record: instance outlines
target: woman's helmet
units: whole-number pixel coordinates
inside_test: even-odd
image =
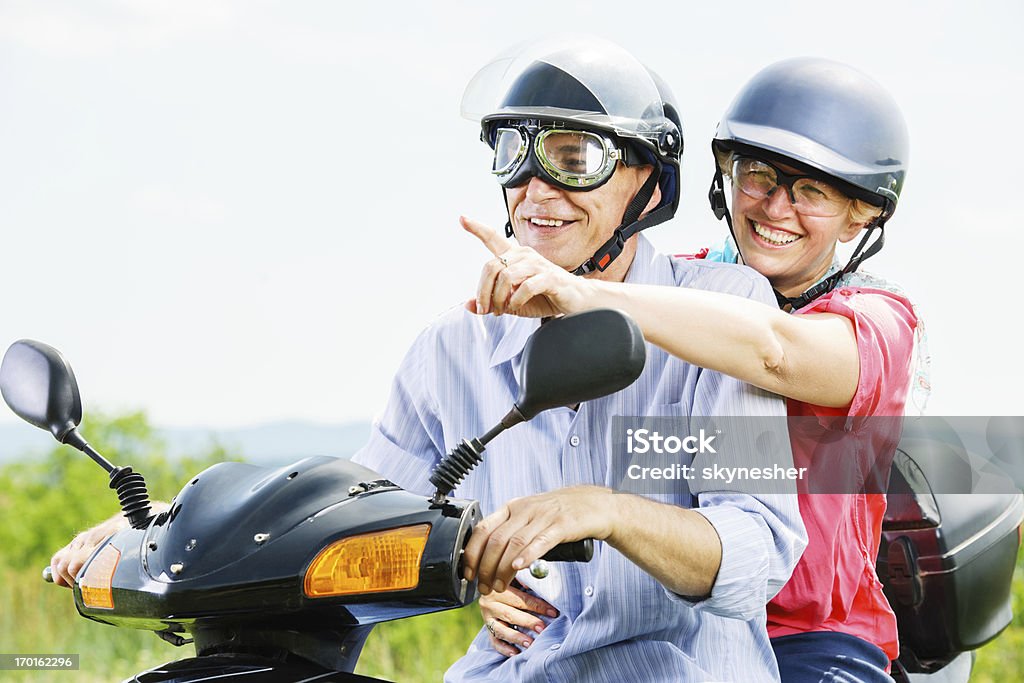
[[[653,165],[652,176],[631,201],[613,237],[574,272],[580,274],[605,269],[621,251],[626,240],[640,230],[671,219],[679,203],[679,162],[683,145],[681,126],[671,93],[662,80],[618,45],[597,38],[573,39],[522,44],[496,58],[477,73],[466,88],[462,103],[463,116],[481,123],[481,139],[496,151],[492,171],[504,188],[520,186],[536,176],[553,185],[571,191],[587,191],[599,187],[610,178],[620,160],[627,165]],[[657,185],[661,188],[661,201],[650,213],[640,218]],[[505,231],[511,236],[510,222]]]
[[[881,85],[851,66],[820,58],[795,58],[778,62],[760,71],[740,91],[719,122],[712,145],[714,152],[732,151],[789,164],[830,183],[849,195],[883,208],[880,215],[870,225],[842,274],[854,271],[862,261],[880,250],[884,240],[884,224],[895,210],[905,179],[909,154],[907,126],[897,103]],[[725,202],[721,170],[717,167],[709,196],[716,215],[731,222]],[[875,227],[879,229],[879,238],[862,254],[862,250]],[[824,285],[814,288],[812,299],[828,290]]]
[[[719,122],[713,143],[717,149],[758,148],[820,171],[855,196],[880,206],[887,200],[895,206],[899,198],[908,165],[909,145],[906,123],[896,102],[877,82],[849,66],[829,60],[816,58],[795,58],[776,63],[759,72],[738,94]]]

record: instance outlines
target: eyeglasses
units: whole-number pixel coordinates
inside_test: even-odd
[[[619,149],[612,138],[595,132],[546,126],[526,123],[512,127],[499,127],[494,134],[494,162],[492,172],[503,187],[519,187],[535,176],[569,190],[589,190],[600,186],[611,177],[619,160],[630,165],[634,161],[625,149]]]
[[[806,175],[785,173],[769,162],[751,157],[735,156],[732,168],[732,178],[737,187],[745,194],[754,199],[762,199],[771,197],[780,185],[785,187],[795,210],[805,216],[822,217],[831,217],[839,215],[849,207],[850,199],[831,184]]]

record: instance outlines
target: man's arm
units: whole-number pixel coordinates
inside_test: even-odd
[[[694,511],[597,486],[579,486],[513,500],[478,524],[466,548],[465,559],[467,580],[478,576],[481,594],[504,590],[518,570],[528,566],[558,543],[589,538],[605,541],[676,594],[708,596],[715,581],[722,555],[721,543],[713,526],[705,517]]]
[[[431,372],[432,355],[436,342],[429,327],[413,343],[396,372],[386,404],[381,414],[374,420],[367,444],[354,455],[352,460],[381,474],[408,491],[424,495],[434,493],[428,479],[433,467],[444,450],[444,435],[431,383],[426,379]]]

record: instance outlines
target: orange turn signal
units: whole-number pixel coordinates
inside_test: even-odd
[[[120,551],[109,543],[96,556],[89,565],[83,576],[79,577],[78,584],[81,591],[83,603],[86,607],[96,608],[113,609],[112,580],[121,555]]]
[[[430,530],[430,524],[416,525],[344,538],[329,545],[318,554],[306,572],[304,582],[305,596],[312,598],[412,589],[418,585],[421,561]]]

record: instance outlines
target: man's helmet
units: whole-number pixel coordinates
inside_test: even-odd
[[[589,191],[609,180],[619,160],[628,165],[653,165],[656,171],[630,203],[613,237],[590,259],[574,271],[579,274],[605,269],[620,252],[626,240],[638,231],[672,218],[679,203],[679,162],[683,145],[681,126],[672,95],[662,80],[619,46],[599,39],[567,40],[520,45],[495,59],[474,75],[461,101],[463,116],[481,123],[481,139],[495,150],[494,173],[504,188],[520,186],[534,176],[569,191]],[[640,218],[657,184],[661,190],[661,201],[649,214]],[[505,231],[511,236],[510,222]]]
[[[909,153],[907,126],[897,103],[881,85],[848,65],[820,58],[797,58],[780,61],[760,71],[740,91],[719,122],[712,145],[714,152],[731,151],[786,163],[828,181],[847,194],[883,208],[879,217],[867,226],[867,232],[841,274],[854,271],[862,261],[878,251],[884,242],[884,224],[895,210],[904,183]],[[709,196],[717,217],[726,217],[732,227],[725,201],[721,171],[718,166]],[[798,307],[831,288],[837,277],[793,300],[784,301]],[[861,252],[875,227],[879,229],[879,237],[865,252]]]

